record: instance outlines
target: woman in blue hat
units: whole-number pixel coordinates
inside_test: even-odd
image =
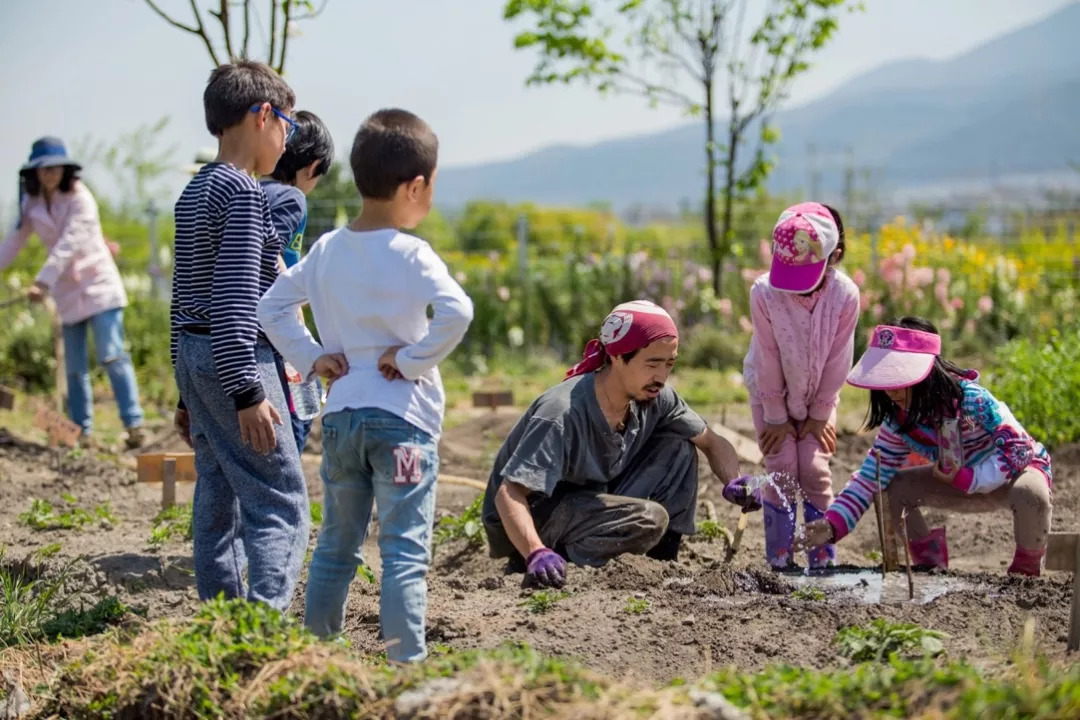
[[[34,141],[28,162],[20,170],[20,215],[18,225],[0,244],[0,271],[11,263],[33,233],[48,248],[48,257],[27,294],[31,301],[40,302],[49,294],[54,298],[62,323],[68,388],[69,416],[83,428],[84,436],[89,437],[92,427],[92,405],[87,338],[88,329],[93,331],[98,362],[106,369],[127,434],[126,443],[131,450],[142,445],[142,413],[133,365],[125,349],[123,313],[127,300],[121,277],[102,231],[96,201],[79,177],[81,166],[70,158],[62,141],[51,136]]]

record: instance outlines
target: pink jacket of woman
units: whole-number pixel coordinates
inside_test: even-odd
[[[34,281],[47,288],[56,303],[62,322],[66,325],[72,325],[108,310],[126,306],[127,299],[120,274],[102,232],[96,200],[84,184],[76,181],[71,192],[54,194],[51,208],[47,207],[43,195],[24,197],[21,225],[10,233],[0,244],[0,271],[9,266],[32,234],[36,234],[49,251],[47,259]]]

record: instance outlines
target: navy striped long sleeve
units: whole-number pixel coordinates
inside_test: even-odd
[[[224,390],[234,401],[237,411],[257,404],[265,398],[255,359],[255,344],[263,337],[255,315],[259,299],[277,277],[280,241],[272,223],[267,199],[259,184],[250,176],[229,165],[214,163],[203,167],[187,186],[175,206],[176,227],[171,315],[171,357],[175,367],[178,334],[185,328],[211,335],[215,370]]]

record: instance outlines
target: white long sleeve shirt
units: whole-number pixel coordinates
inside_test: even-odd
[[[362,232],[343,228],[323,235],[300,262],[283,272],[259,302],[258,317],[266,335],[288,362],[310,378],[316,359],[325,353],[344,353],[350,366],[347,374],[334,382],[323,411],[327,414],[347,409],[376,408],[395,414],[437,439],[440,435],[445,408],[445,396],[438,367],[463,338],[473,317],[473,303],[432,248],[423,240],[392,229]],[[395,356],[404,380],[387,381],[376,368],[379,357],[392,346],[403,346]],[[298,318],[296,308],[309,303],[320,337],[316,340]],[[427,306],[433,306],[434,317],[428,321]]]

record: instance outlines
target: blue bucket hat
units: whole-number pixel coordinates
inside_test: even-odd
[[[59,138],[46,136],[34,141],[28,161],[20,169],[20,173],[44,167],[65,166],[71,166],[77,169],[82,169],[80,165],[69,157],[65,146]]]

